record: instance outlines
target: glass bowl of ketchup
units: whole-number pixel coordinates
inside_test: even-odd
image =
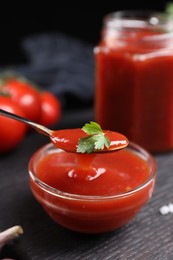
[[[56,147],[51,143],[44,146],[34,153],[29,162],[29,175],[31,191],[36,199],[42,206],[49,216],[60,225],[71,230],[84,233],[99,233],[112,231],[123,226],[133,219],[143,206],[151,199],[154,188],[156,176],[156,162],[152,155],[141,147],[134,143],[130,142],[126,148],[117,151],[106,153],[99,153],[83,154],[66,152]]]

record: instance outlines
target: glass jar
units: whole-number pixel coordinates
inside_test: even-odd
[[[129,140],[137,143],[152,152],[164,152],[173,149],[173,19],[169,16],[163,13],[158,13],[134,11],[122,11],[109,14],[105,17],[101,41],[94,49],[96,65],[96,82],[95,111],[96,121],[100,124],[102,128],[120,132],[127,136]]]

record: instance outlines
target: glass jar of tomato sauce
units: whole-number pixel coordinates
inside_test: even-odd
[[[105,17],[103,23],[102,38],[99,44],[94,49],[96,64],[96,86],[95,105],[96,121],[100,124],[103,129],[108,129],[120,132],[127,136],[129,140],[136,142],[145,148],[153,152],[163,152],[173,149],[173,19],[164,13],[158,13],[134,11],[123,11],[109,14]]]

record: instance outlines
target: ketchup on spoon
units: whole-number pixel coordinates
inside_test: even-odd
[[[31,121],[27,119],[6,111],[1,109],[0,110],[0,114],[7,117],[14,119],[29,125],[40,133],[45,135],[49,137],[51,141],[55,146],[64,150],[64,151],[71,152],[78,152],[78,141],[82,139],[83,138],[91,138],[85,140],[88,144],[93,138],[92,142],[96,141],[97,143],[102,142],[106,137],[106,140],[109,144],[109,146],[104,146],[100,149],[94,148],[90,151],[93,152],[106,152],[121,149],[127,146],[128,144],[128,139],[123,135],[117,132],[107,131],[102,131],[100,127],[97,123],[93,122],[89,122],[91,123],[85,125],[89,126],[89,133],[93,131],[94,134],[88,134],[80,128],[72,129],[55,130],[51,130],[44,126]],[[83,146],[86,146],[86,143],[83,143]]]

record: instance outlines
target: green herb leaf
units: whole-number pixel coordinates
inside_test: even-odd
[[[78,143],[77,152],[80,153],[92,153],[94,150],[95,144],[94,146],[95,142],[95,136],[88,136],[86,137],[80,138]]]
[[[88,136],[84,137],[79,139],[77,150],[78,153],[91,153],[96,150],[103,150],[105,146],[106,147],[109,148],[110,144],[110,140],[106,137],[99,124],[95,122],[91,121],[90,123],[85,124],[85,125],[82,129],[84,132],[88,134]]]
[[[84,124],[86,125],[82,127],[82,130],[86,133],[90,135],[96,134],[98,133],[102,133],[102,130],[99,124],[95,122],[91,121],[89,122],[91,123]]]
[[[110,141],[102,132],[101,134],[97,134],[96,136],[97,138],[95,142],[95,149],[98,150],[103,150],[105,146],[106,146],[108,149],[110,145]]]
[[[165,12],[172,15],[173,13],[173,2],[167,2],[165,9]]]

